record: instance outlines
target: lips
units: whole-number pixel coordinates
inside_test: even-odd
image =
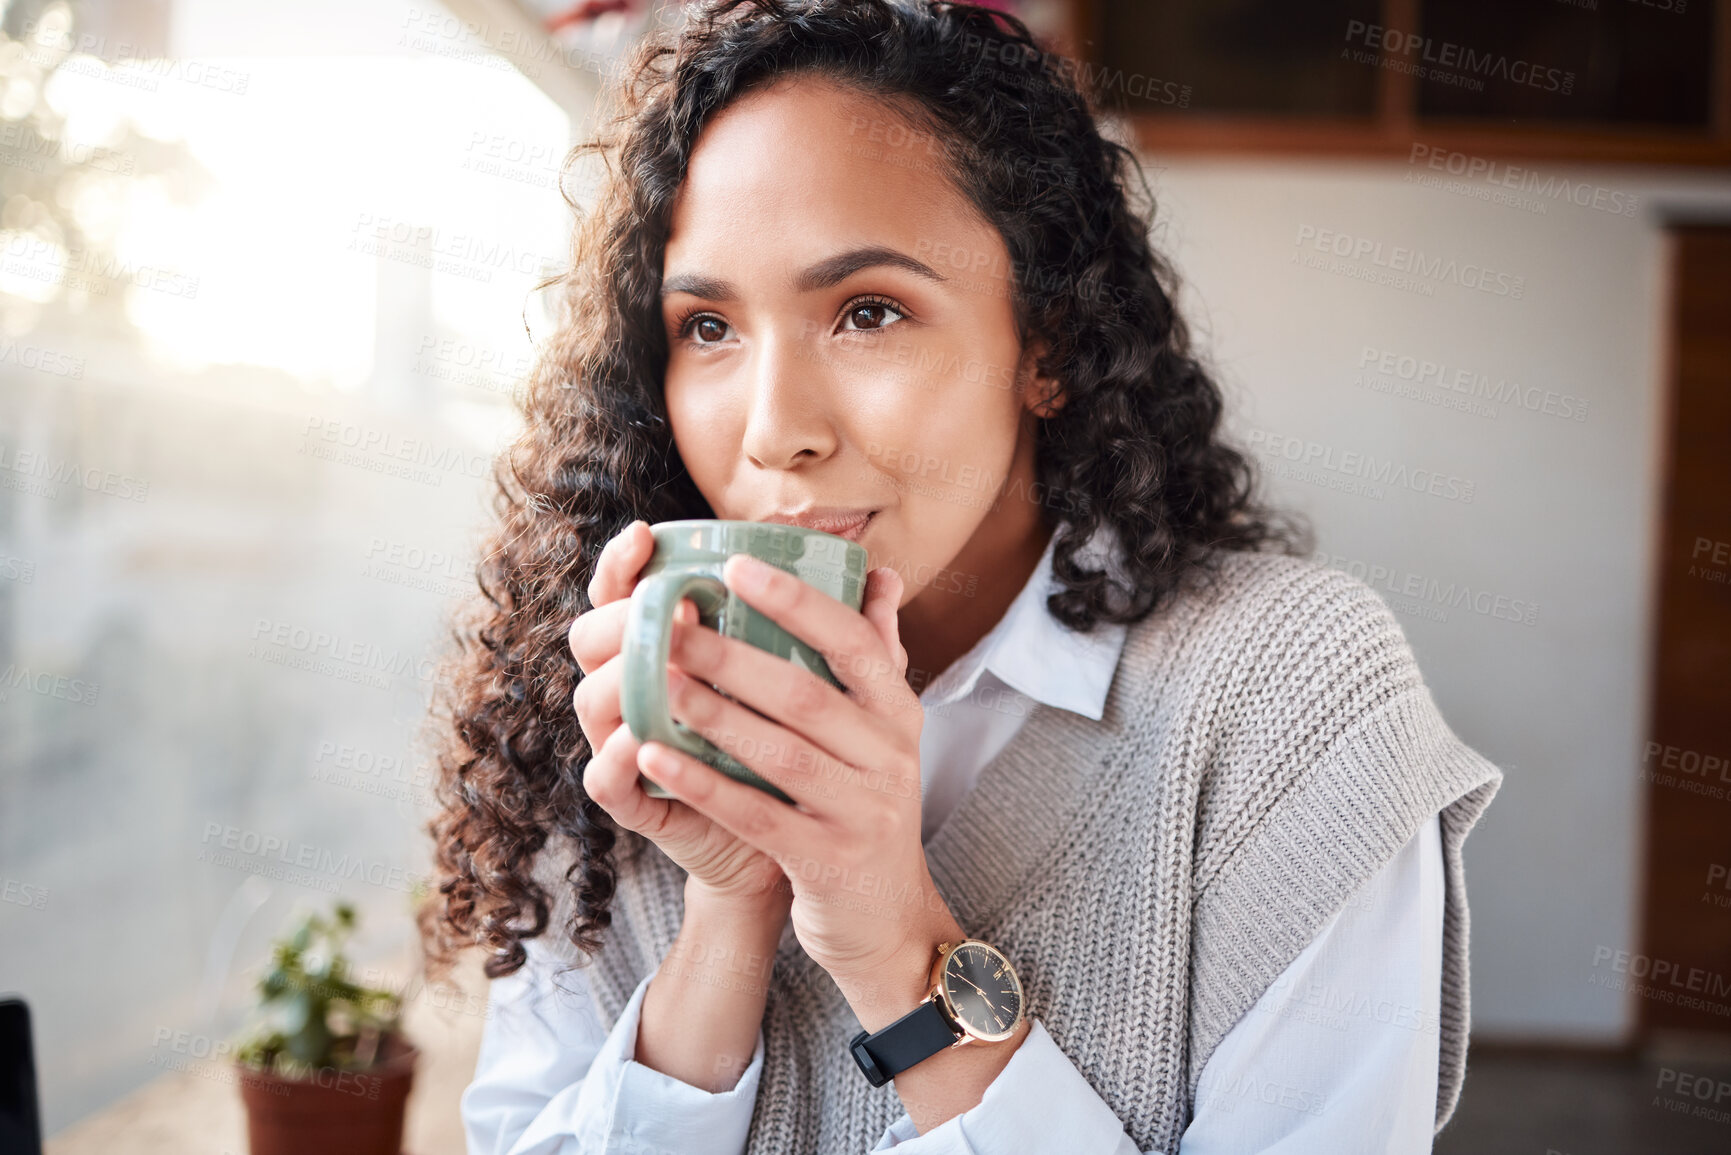
[[[795,513],[779,513],[766,516],[758,520],[795,526],[822,531],[854,541],[858,540],[877,511],[869,509],[846,509],[834,507],[816,507]]]

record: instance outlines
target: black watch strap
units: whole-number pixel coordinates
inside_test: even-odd
[[[934,996],[874,1034],[861,1030],[851,1041],[848,1049],[872,1086],[881,1086],[896,1075],[955,1043],[959,1036],[943,1015]]]

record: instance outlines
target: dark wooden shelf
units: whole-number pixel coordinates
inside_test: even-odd
[[[1420,83],[1399,69],[1379,69],[1372,115],[1357,117],[1303,113],[1218,111],[1199,107],[1168,110],[1105,107],[1130,118],[1139,147],[1153,154],[1316,156],[1375,159],[1410,159],[1415,145],[1484,159],[1731,168],[1731,0],[1692,0],[1703,9],[1711,8],[1709,106],[1706,123],[1694,127],[1587,121],[1574,116],[1529,115],[1501,120],[1490,115],[1442,117],[1420,115]],[[1103,67],[1099,50],[1103,15],[1115,4],[1158,4],[1163,0],[1072,0],[1071,19],[1058,48],[1096,71]],[[1421,29],[1421,0],[1381,0],[1383,28]]]

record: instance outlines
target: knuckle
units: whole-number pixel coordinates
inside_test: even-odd
[[[763,802],[751,801],[742,808],[739,818],[739,829],[741,834],[749,840],[755,840],[770,837],[778,824],[778,819]]]
[[[616,692],[617,680],[607,676],[607,669],[603,667],[581,678],[573,691],[573,701],[579,720],[590,724],[605,720],[610,703],[608,695]],[[610,705],[618,706],[615,699]]]
[[[802,672],[801,676],[795,678],[787,691],[785,699],[786,708],[793,717],[803,720],[815,719],[827,709],[829,687],[813,674]]]
[[[863,818],[868,836],[867,845],[881,845],[893,839],[899,832],[902,817],[891,807],[880,804],[867,808]]]
[[[870,624],[864,618],[857,618],[848,626],[848,636],[846,640],[847,654],[852,655],[869,655],[878,644],[878,635]]]
[[[575,628],[572,632],[572,644],[571,651],[580,668],[586,672],[591,672],[605,659],[605,655],[598,653],[594,636],[595,632],[590,622],[584,622],[580,628]]]
[[[635,740],[627,726],[619,725],[611,729],[604,739],[600,754],[613,762],[620,764],[630,763],[635,766]]]
[[[703,626],[697,619],[690,622],[676,622],[673,631],[673,651],[696,668],[727,664],[733,652],[732,645],[745,645],[735,639],[725,638],[714,630]]]
[[[605,727],[585,728],[584,733],[589,742],[591,750],[604,750],[609,741],[618,730],[624,728],[616,725],[610,728]]]
[[[669,652],[670,656],[678,660],[681,664],[695,667],[701,664],[707,655],[704,646],[705,639],[699,637],[701,630],[692,628],[690,624],[676,618],[671,629]]]
[[[719,696],[698,684],[696,680],[687,675],[671,680],[670,699],[683,719],[689,722],[701,724],[715,721],[722,712],[723,704]]]
[[[619,595],[618,591],[623,579],[620,569],[623,546],[623,535],[616,535],[603,546],[597,558],[588,586],[589,599],[594,606],[614,600]]]
[[[581,629],[574,625],[572,632],[572,652],[580,668],[587,673],[595,670],[618,653],[622,642],[623,624],[616,613],[595,609],[580,617]]]
[[[610,812],[616,801],[613,789],[613,781],[616,776],[610,771],[610,762],[606,745],[601,750],[592,756],[584,768],[582,782],[585,793],[594,801]]]
[[[591,798],[617,818],[617,812],[624,800],[636,771],[635,758],[630,754],[625,727],[617,727],[604,741],[585,767],[583,778],[584,788]]]

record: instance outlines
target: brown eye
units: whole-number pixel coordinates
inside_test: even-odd
[[[716,317],[702,317],[695,322],[694,329],[701,343],[711,343],[722,340],[726,334],[727,324]]]
[[[850,327],[858,331],[869,331],[884,328],[893,323],[889,318],[900,319],[903,312],[888,302],[882,301],[868,301],[856,305],[848,311],[847,318],[856,323]]]

